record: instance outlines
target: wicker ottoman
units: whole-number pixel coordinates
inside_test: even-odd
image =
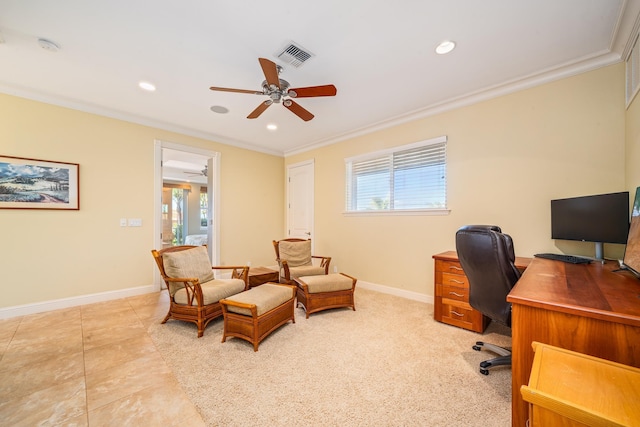
[[[272,332],[290,320],[295,323],[294,309],[295,287],[288,285],[272,283],[267,283],[262,285],[232,296],[220,301],[224,318],[222,343],[224,343],[227,337],[236,337],[251,342],[254,347],[254,351],[258,351],[259,343]]]
[[[297,295],[298,305],[302,305],[305,310],[307,320],[311,313],[333,308],[344,307],[350,307],[355,311],[354,293],[356,285],[357,279],[342,273],[312,276],[305,276],[294,279],[297,285]]]

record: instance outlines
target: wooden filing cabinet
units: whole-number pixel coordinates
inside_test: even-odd
[[[438,321],[473,331],[482,333],[491,320],[469,305],[469,288],[468,281],[454,251],[447,251],[433,256],[435,261],[434,296],[434,318]]]
[[[468,280],[459,262],[456,251],[447,251],[432,256],[435,262],[434,275],[434,318],[438,321],[473,331],[481,333],[485,330],[491,320],[469,305],[469,287]],[[521,257],[516,257],[515,264],[520,271],[524,271],[531,262],[531,258]]]

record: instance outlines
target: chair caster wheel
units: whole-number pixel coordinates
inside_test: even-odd
[[[476,351],[481,351],[481,347],[477,345],[475,345],[471,348]]]
[[[486,369],[480,368],[480,370],[479,370],[481,374],[485,375],[489,375],[489,371]]]

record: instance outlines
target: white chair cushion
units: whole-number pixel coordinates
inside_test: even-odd
[[[225,299],[241,303],[256,305],[257,317],[280,305],[292,299],[295,291],[291,287],[272,284],[264,284]],[[238,307],[231,305],[227,305],[228,311],[244,315],[251,316],[251,310],[247,308]]]
[[[215,279],[201,284],[203,295],[204,305],[208,305],[219,302],[221,300],[237,294],[243,292],[245,288],[245,282],[240,279]],[[174,295],[174,301],[179,304],[188,304],[186,289],[183,288],[176,291]],[[194,306],[196,303],[194,300]]]
[[[325,268],[317,266],[303,266],[299,267],[290,268],[290,275],[291,279],[306,276],[325,275]]]
[[[341,274],[328,274],[330,275],[300,277],[299,280],[302,280],[306,284],[309,293],[314,293],[329,292],[352,289],[353,285],[353,281],[352,279]]]
[[[214,276],[206,247],[201,246],[195,248],[174,252],[170,252],[162,254],[163,260],[163,264],[166,275],[171,278],[198,278],[201,284],[213,280]],[[177,291],[185,286],[183,283],[169,282],[169,290],[172,297]]]
[[[279,251],[280,259],[286,260],[290,267],[308,266],[312,265],[311,246],[311,241],[309,240],[300,242],[280,241],[279,244]]]

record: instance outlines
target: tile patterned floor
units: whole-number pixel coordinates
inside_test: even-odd
[[[179,426],[205,426],[195,407],[183,391],[146,332],[151,322],[160,322],[168,310],[168,299],[166,293],[154,293],[129,298],[25,316],[0,321],[0,426]]]

